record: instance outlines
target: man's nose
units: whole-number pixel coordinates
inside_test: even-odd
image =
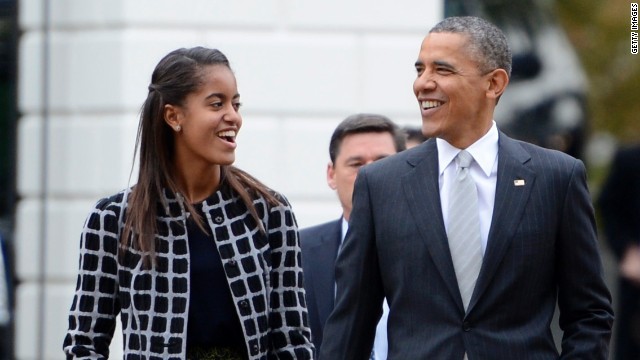
[[[417,91],[422,90],[432,90],[436,88],[437,86],[436,82],[432,74],[427,72],[425,72],[419,76],[416,80],[415,82],[416,88]]]

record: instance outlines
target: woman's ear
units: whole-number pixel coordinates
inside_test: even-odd
[[[497,100],[502,94],[505,90],[509,82],[509,77],[507,73],[504,69],[496,69],[488,74],[488,84],[486,93],[488,98],[493,98]]]
[[[166,123],[171,127],[177,132],[180,132],[181,128],[180,119],[180,109],[173,105],[169,104],[165,104],[163,111],[163,117]]]

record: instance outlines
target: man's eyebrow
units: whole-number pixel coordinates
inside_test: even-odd
[[[359,155],[356,155],[348,157],[345,160],[345,162],[358,161],[363,161],[363,156]]]
[[[455,69],[455,66],[445,61],[441,60],[435,60],[433,63],[435,64],[433,65],[445,67],[451,69]]]
[[[375,160],[376,160],[376,161],[390,156],[394,154],[392,153],[388,153],[390,154],[381,154],[377,156]]]

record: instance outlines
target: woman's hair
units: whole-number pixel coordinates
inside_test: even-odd
[[[174,195],[182,192],[172,175],[173,170],[175,135],[174,130],[164,121],[164,109],[167,104],[182,106],[188,95],[199,90],[203,83],[206,66],[221,65],[230,69],[229,61],[223,53],[218,50],[201,47],[183,48],[172,51],[159,62],[153,72],[147,98],[142,106],[136,141],[136,152],[140,154],[138,182],[132,189],[128,202],[126,218],[120,241],[123,248],[131,247],[142,252],[146,261],[155,259],[155,236],[157,232],[158,205],[169,208],[165,201],[164,190]],[[239,195],[258,225],[261,231],[265,231],[253,202],[254,197],[263,196],[269,205],[276,205],[279,201],[271,190],[247,173],[230,165],[221,165],[220,187],[229,188]],[[190,202],[183,198],[176,196],[178,201],[182,201],[198,225],[204,230],[203,221]]]

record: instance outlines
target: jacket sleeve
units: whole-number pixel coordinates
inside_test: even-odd
[[[269,354],[269,358],[286,359],[297,359],[301,360],[314,358],[314,347],[311,341],[311,334],[309,326],[305,294],[298,229],[295,217],[286,199],[281,198],[282,204],[271,208],[269,214],[267,233],[271,250],[272,270],[271,268],[270,314],[269,319],[271,334],[272,353]]]
[[[115,328],[115,319],[120,310],[120,306],[117,297],[118,282],[117,275],[118,221],[118,210],[119,206],[108,199],[102,199],[97,204],[86,219],[80,240],[80,249],[79,268],[75,293],[69,315],[69,324],[63,345],[63,349],[67,359],[105,359],[109,357],[109,347]]]
[[[371,187],[368,178],[367,167],[362,167],[356,178],[353,196],[353,207],[349,223],[349,227],[336,263],[336,277],[337,295],[334,309],[327,320],[324,330],[322,347],[318,358],[322,360],[351,360],[368,359],[374,343],[376,326],[381,316],[384,297],[376,247],[374,219],[371,195]]]
[[[587,187],[585,166],[579,161],[575,161],[568,184],[563,206],[561,224],[557,241],[559,253],[557,261],[558,287],[558,304],[560,311],[559,323],[563,333],[561,358],[608,359],[609,344],[613,319],[613,312],[611,306],[611,297],[604,281],[603,270],[598,247],[593,206]]]

